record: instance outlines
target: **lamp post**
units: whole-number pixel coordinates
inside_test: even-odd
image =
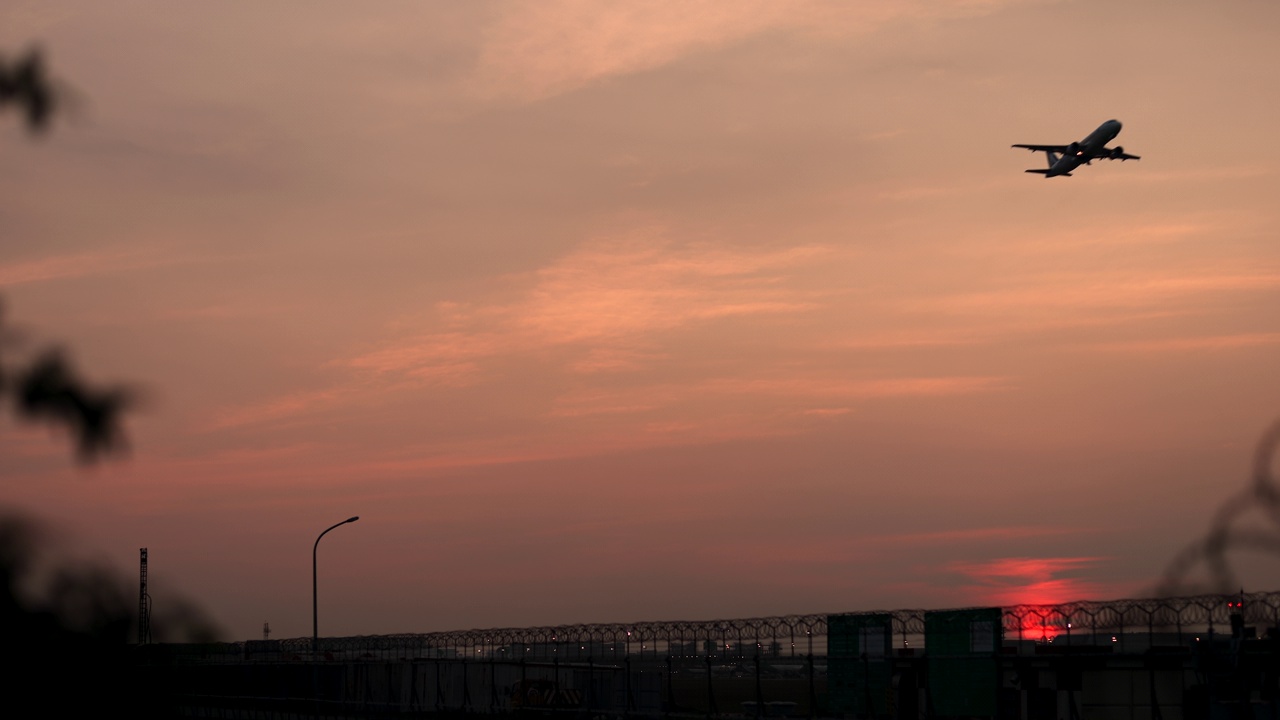
[[[313,654],[318,652],[318,611],[317,588],[317,555],[318,543],[323,536],[332,530],[342,525],[360,520],[358,516],[353,516],[330,527],[323,531],[317,538],[313,547],[313,647],[312,645]]]

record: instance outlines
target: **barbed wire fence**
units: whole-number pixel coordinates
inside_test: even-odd
[[[523,660],[574,662],[690,661],[732,664],[758,657],[785,665],[788,659],[828,656],[828,619],[834,615],[887,617],[896,648],[923,650],[927,615],[957,610],[906,610],[796,615],[723,620],[585,624],[520,628],[495,628],[445,632],[320,638],[318,651],[324,658],[394,660],[430,659]],[[1114,636],[1119,650],[1154,645],[1157,634],[1179,644],[1229,627],[1231,612],[1242,612],[1247,623],[1263,627],[1280,626],[1280,592],[1238,593],[1080,602],[1046,605],[1022,605],[1000,608],[1005,642],[1089,642]],[[187,662],[223,662],[249,659],[282,660],[315,658],[310,637],[265,641],[185,645],[175,648]],[[1243,602],[1243,609],[1232,610],[1231,602]]]

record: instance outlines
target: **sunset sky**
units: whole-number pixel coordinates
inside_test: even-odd
[[[92,381],[141,387],[146,404],[128,416],[129,456],[84,469],[65,435],[2,416],[0,462],[6,506],[50,522],[73,552],[113,564],[132,583],[140,547],[149,547],[156,612],[180,595],[196,599],[233,639],[310,634],[310,550],[319,531],[353,514],[362,520],[329,533],[319,547],[322,635],[1118,598],[1149,593],[1172,556],[1205,531],[1219,502],[1247,485],[1254,442],[1280,412],[1280,10],[1277,2],[1101,1],[620,2],[553,0],[521,3],[7,3],[0,10],[0,52],[11,58],[38,42],[71,101],[49,134],[31,138],[14,112],[0,116],[0,283],[7,321],[29,338],[7,358],[62,343]],[[1011,143],[1071,143],[1112,117],[1125,123],[1117,142],[1141,162],[1097,162],[1064,179],[1023,173],[1045,161]],[[1280,590],[1275,558],[1236,557],[1246,590]]]

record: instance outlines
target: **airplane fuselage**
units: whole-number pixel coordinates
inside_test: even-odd
[[[1082,164],[1087,163],[1093,159],[1102,155],[1102,151],[1119,133],[1122,127],[1120,121],[1112,119],[1102,124],[1084,139],[1078,143],[1073,144],[1074,152],[1070,151],[1066,152],[1052,164],[1046,176],[1050,177],[1068,174]]]

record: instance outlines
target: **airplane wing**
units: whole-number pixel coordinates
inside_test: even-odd
[[[1044,145],[1022,144],[1015,144],[1010,147],[1017,148],[1022,148],[1037,152],[1053,152],[1059,154],[1064,154],[1068,152],[1070,146],[1064,145]]]

